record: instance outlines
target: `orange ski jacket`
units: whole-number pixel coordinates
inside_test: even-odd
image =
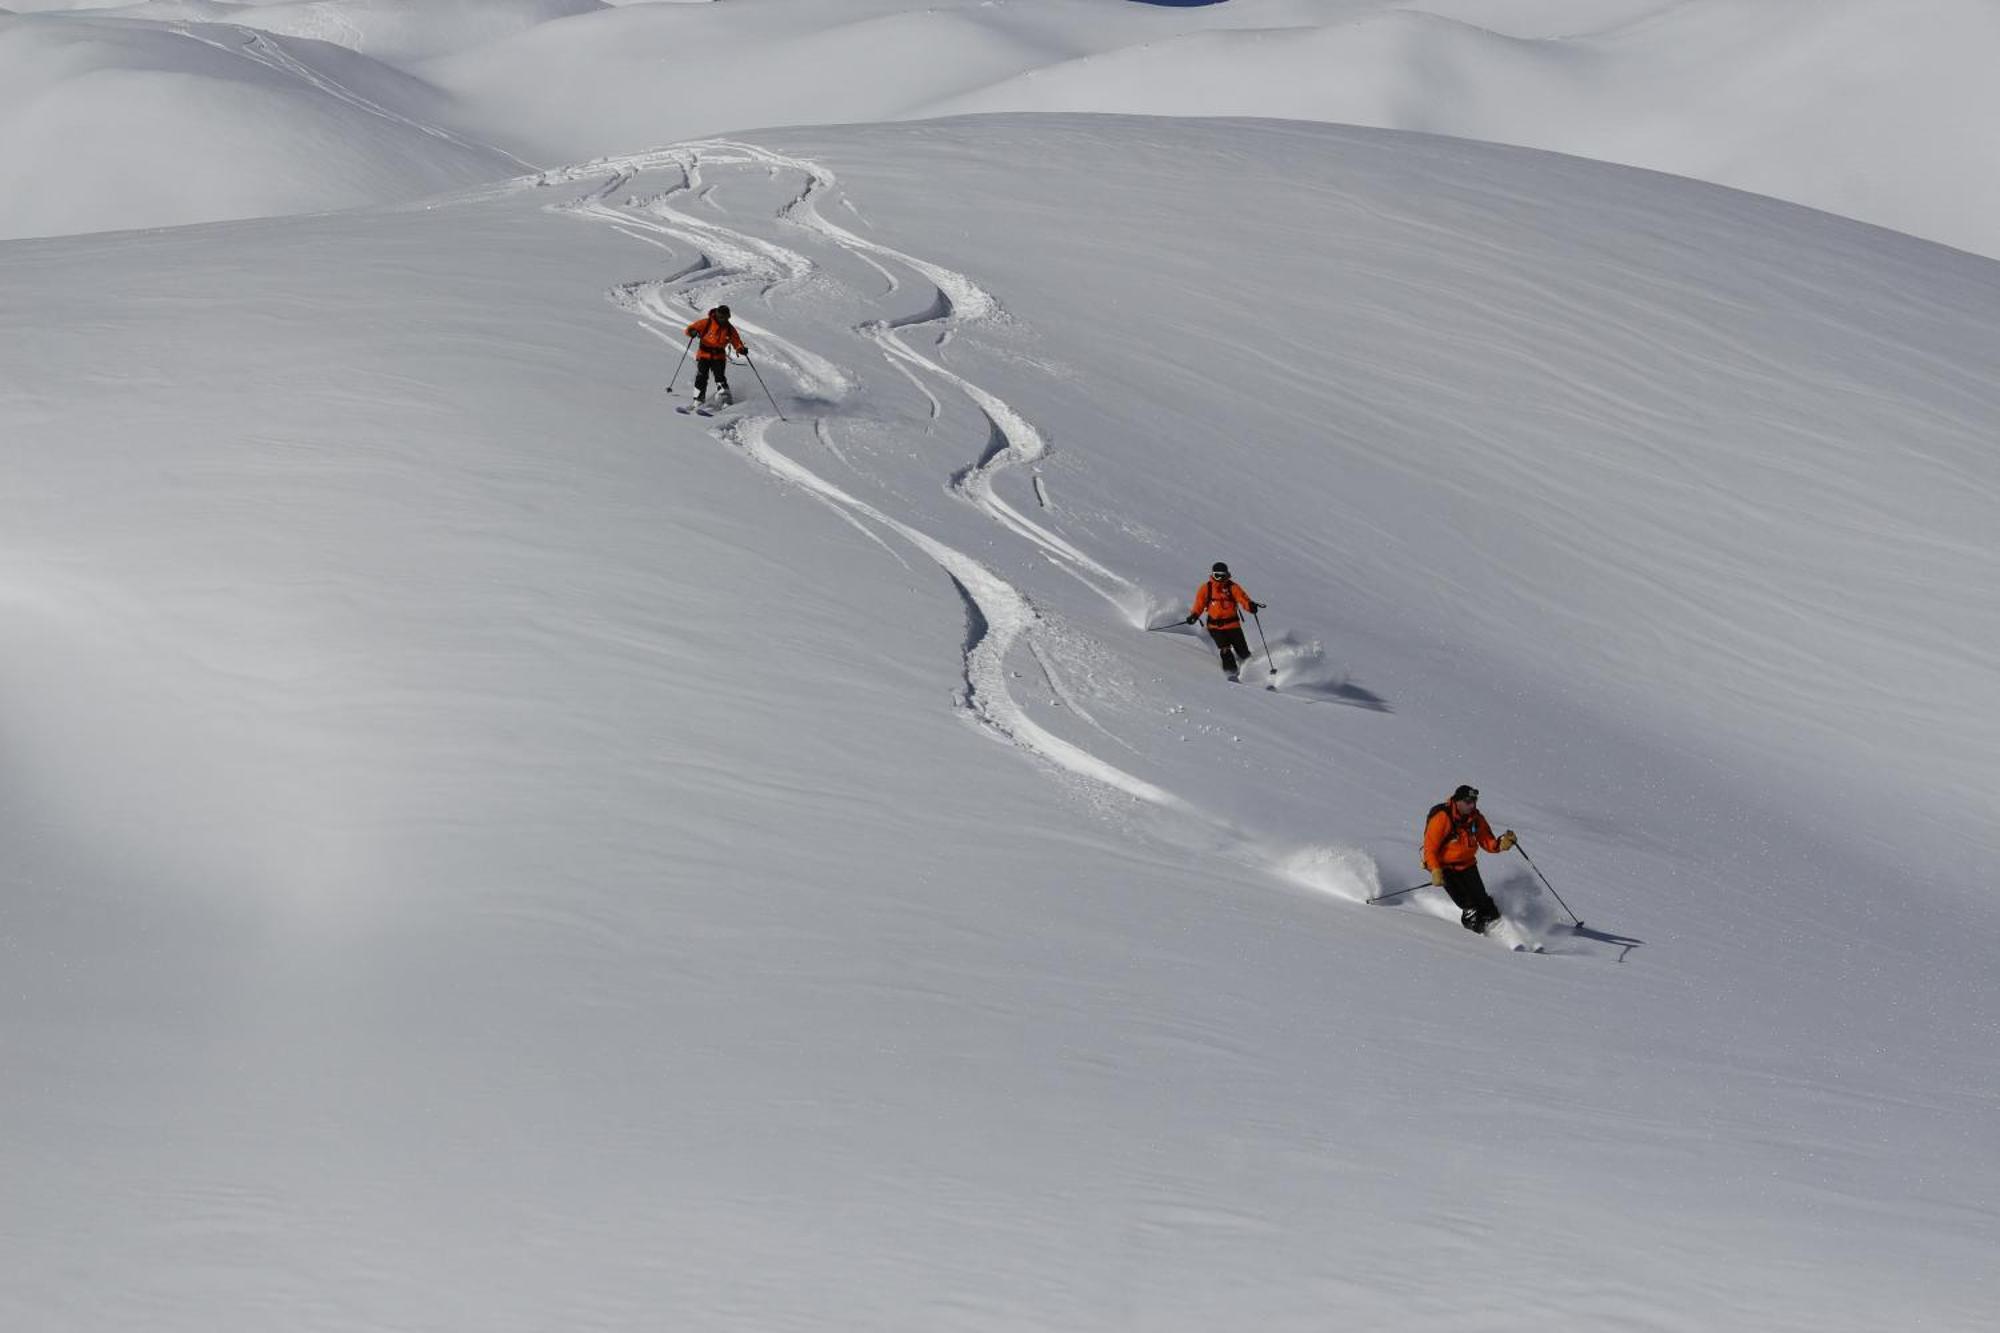
[[[1208,628],[1215,630],[1228,630],[1241,627],[1241,612],[1250,610],[1253,601],[1241,585],[1233,581],[1226,583],[1211,579],[1203,584],[1196,594],[1190,614],[1197,616],[1206,613]]]
[[[728,348],[732,346],[740,353],[747,353],[747,349],[733,325],[708,315],[686,326],[685,335],[700,340],[697,356],[699,360],[725,360]]]
[[[1426,869],[1462,870],[1474,866],[1479,849],[1494,854],[1500,850],[1497,840],[1484,816],[1476,807],[1469,819],[1462,821],[1455,819],[1450,802],[1446,801],[1433,809],[1426,823],[1423,846],[1423,864]]]

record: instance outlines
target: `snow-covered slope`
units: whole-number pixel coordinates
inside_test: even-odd
[[[510,155],[439,127],[447,98],[419,80],[332,43],[264,35],[234,25],[165,25],[90,17],[0,16],[0,238],[154,226],[320,210],[400,200],[509,175],[526,165]]]
[[[248,3],[231,3],[226,0],[143,0],[98,11],[124,18],[168,22],[231,23],[277,34],[328,41],[381,60],[399,63],[460,50],[511,35],[552,19],[571,17],[608,8],[601,0],[252,0]]]
[[[433,208],[0,247],[0,428],[15,447],[5,512],[7,1045],[8,1327],[351,1328],[1975,1328],[1988,1311],[1996,1219],[1993,745],[2000,279],[1991,262],[1765,200],[1600,164],[1419,136],[1270,123],[1021,118],[761,135],[580,169]],[[1518,956],[1460,932],[1425,891],[1394,911],[1357,900],[1413,881],[1422,810],[1468,780],[1590,925],[1576,934],[1516,858],[1490,867],[1502,901],[1557,957]],[[681,321],[718,297],[734,305],[774,398],[712,423],[666,410]],[[1192,635],[1160,632],[1217,557],[1265,601],[1283,689],[1228,686]]]

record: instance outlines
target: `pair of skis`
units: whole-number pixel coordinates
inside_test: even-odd
[[[1566,928],[1577,934],[1584,934],[1584,922],[1570,908],[1539,868],[1517,838],[1512,845],[1556,902],[1571,919]],[[1547,952],[1542,944],[1526,936],[1524,927],[1500,917],[1492,924],[1511,926],[1518,940],[1509,946],[1516,951],[1540,953]],[[1435,881],[1427,880],[1409,887],[1376,894],[1366,900],[1368,904],[1378,904],[1434,886]],[[1482,934],[1491,937],[1493,927],[1489,926]],[[1614,938],[1600,935],[1596,938],[1609,939]],[[1625,941],[1629,945],[1637,941]]]
[[[676,404],[674,409],[679,413],[685,415],[697,415],[705,417],[712,417],[722,410],[737,405],[733,397],[726,397],[717,403],[700,402],[700,401]]]
[[[1276,692],[1278,688],[1277,682],[1278,670],[1271,655],[1258,613],[1253,610],[1252,617],[1257,627],[1268,670],[1267,690]],[[1226,679],[1232,683],[1239,683],[1242,678],[1242,668],[1248,664],[1249,659],[1245,659],[1226,671]],[[1146,626],[1148,633],[1176,628],[1189,623],[1184,620],[1174,620],[1163,624]]]
[[[741,362],[749,366],[770,400],[773,410],[781,422],[788,420],[779,406],[767,383],[747,350],[741,352]],[[671,394],[677,381],[681,366],[685,364],[688,352],[694,347],[695,338],[691,335],[665,391]],[[712,417],[719,408],[704,411],[698,406],[691,405],[676,408],[684,414],[694,414]],[[733,395],[720,406],[734,405]],[[698,373],[697,384],[701,378]],[[726,387],[721,390],[727,393]]]

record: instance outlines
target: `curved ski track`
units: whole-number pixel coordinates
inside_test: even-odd
[[[762,294],[818,279],[820,268],[806,255],[675,206],[681,196],[701,200],[713,186],[704,181],[703,166],[745,167],[799,174],[806,186],[778,215],[839,248],[882,275],[890,293],[901,287],[894,265],[916,273],[935,287],[938,298],[925,313],[900,321],[873,321],[857,327],[923,394],[935,419],[943,408],[926,375],[959,390],[981,412],[990,433],[979,461],[958,471],[948,481],[949,490],[1031,544],[1110,603],[1129,621],[1144,599],[1139,589],[1057,534],[1024,515],[994,492],[993,477],[1003,469],[1036,463],[1049,452],[1041,434],[1003,399],[910,347],[901,333],[920,326],[936,327],[940,344],[965,322],[1000,317],[999,303],[967,276],[869,240],[819,217],[814,199],[835,185],[833,174],[814,162],[731,141],[705,141],[632,157],[605,160],[543,177],[549,181],[601,176],[603,183],[557,208],[612,226],[639,241],[691,247],[699,258],[669,277],[621,285],[608,295],[664,340],[678,346],[684,321],[705,307],[710,290],[755,283]],[[1035,721],[1008,689],[1007,656],[1024,642],[1047,675],[1046,654],[1034,643],[1046,623],[1026,594],[974,557],[845,490],[776,448],[768,439],[776,417],[747,413],[714,432],[772,475],[818,499],[878,542],[872,526],[895,534],[935,563],[949,578],[968,608],[958,706],[987,733],[1069,774],[1168,810],[1192,812],[1183,799],[1056,735]],[[807,402],[837,403],[851,394],[859,377],[788,339],[739,317],[736,321],[768,351],[764,363],[789,372]],[[641,172],[677,172],[679,183],[646,197],[616,198]],[[825,416],[813,417],[814,434],[823,441],[830,436]],[[1080,720],[1104,730],[1079,708]]]
[[[988,430],[977,458],[948,477],[945,487],[1109,603],[1128,625],[1142,628],[1149,601],[1144,591],[996,493],[995,479],[1006,470],[1027,467],[1037,504],[1048,504],[1037,464],[1049,455],[1047,440],[1028,418],[997,394],[943,364],[936,353],[966,325],[1007,318],[998,300],[967,275],[874,241],[824,217],[817,206],[838,185],[835,175],[818,162],[731,140],[709,140],[542,173],[533,184],[597,182],[580,196],[551,207],[613,227],[633,239],[673,250],[691,249],[696,258],[665,277],[620,285],[607,296],[678,351],[684,324],[726,288],[754,284],[763,296],[831,281],[808,255],[676,206],[683,198],[719,211],[703,167],[760,168],[769,179],[796,173],[805,184],[776,214],[881,276],[886,297],[903,289],[901,270],[931,284],[936,298],[921,314],[853,325],[926,400],[931,420],[944,415],[937,385],[955,391],[978,411]],[[1039,725],[1009,690],[1008,656],[1023,645],[1066,710],[1116,746],[1138,752],[1078,706],[1049,663],[1059,639],[1025,593],[974,557],[823,477],[771,443],[776,416],[747,411],[712,431],[775,478],[817,499],[901,560],[878,532],[892,533],[941,568],[966,603],[963,680],[954,702],[983,732],[1072,777],[1194,820],[1209,831],[1208,846],[1313,891],[1361,902],[1380,889],[1379,869],[1356,848],[1319,844],[1276,855],[1234,825]],[[762,364],[790,374],[804,406],[840,404],[860,385],[859,374],[740,316],[736,323],[759,338]],[[671,170],[679,182],[653,194],[618,198],[641,174]],[[853,463],[833,447],[827,414],[809,415],[814,439],[851,469]],[[922,328],[933,336],[929,352],[913,347],[909,335]],[[1421,912],[1456,918],[1437,904],[1416,902]],[[842,194],[838,202],[859,222],[859,210]]]
[[[166,25],[171,31],[236,57],[246,58],[303,83],[356,110],[467,151],[488,151],[530,171],[535,165],[497,146],[471,141],[438,127],[409,117],[360,95],[288,52],[280,35],[239,24],[199,24],[184,22]],[[236,47],[196,30],[197,26],[226,28],[242,38]],[[359,50],[359,42],[341,43]],[[351,33],[358,40],[358,30]]]

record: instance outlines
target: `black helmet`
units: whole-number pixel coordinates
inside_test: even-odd
[[[1470,785],[1461,784],[1453,793],[1451,800],[1477,803],[1479,799],[1479,793],[1478,789]]]
[[[712,314],[726,321],[731,318],[731,313],[730,308],[726,305],[719,305],[712,310]]]
[[[1230,572],[1226,562],[1218,561],[1211,566],[1212,574],[1219,576],[1228,576]]]

